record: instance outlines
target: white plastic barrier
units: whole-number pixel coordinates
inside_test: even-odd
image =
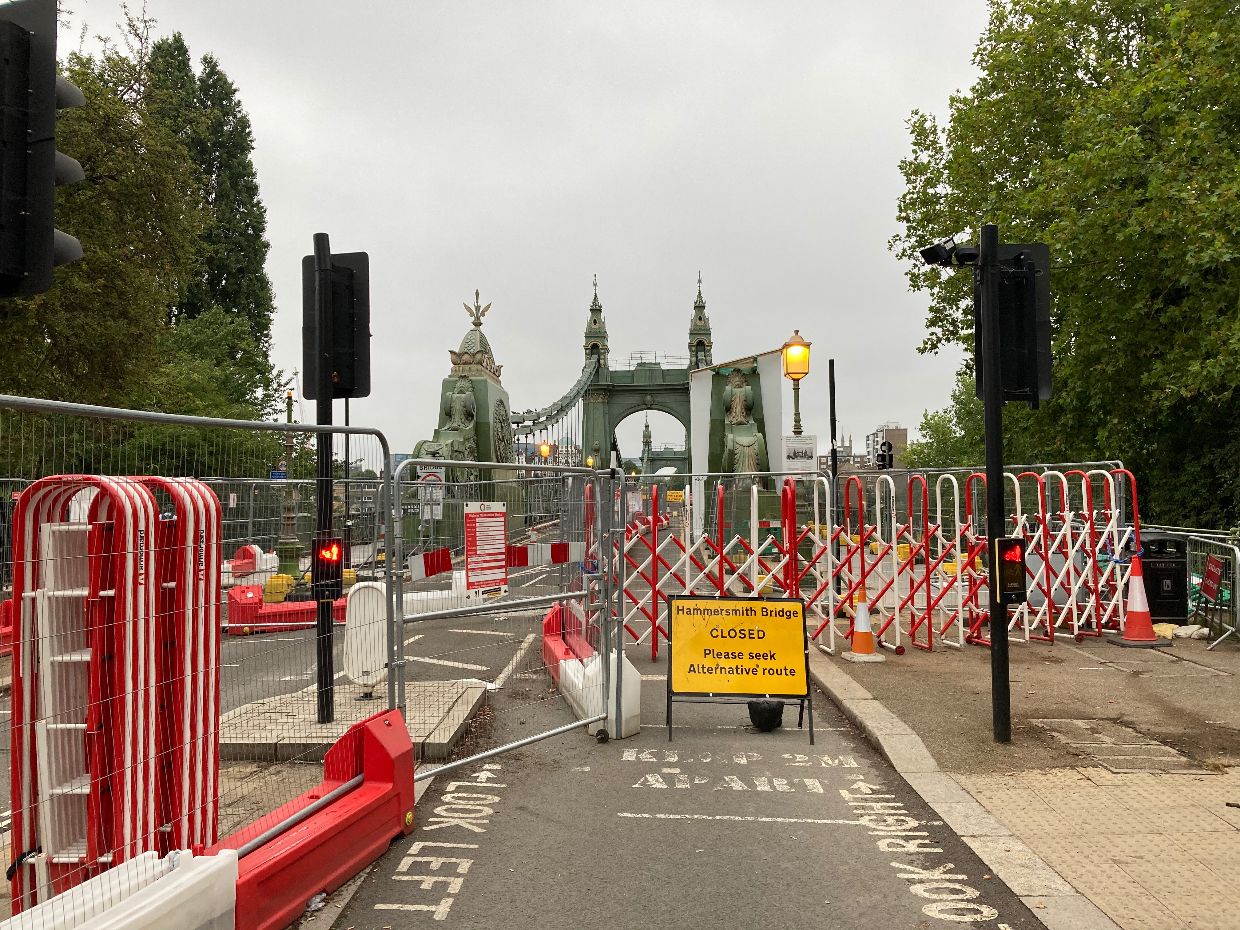
[[[235,850],[223,850],[212,856],[193,857],[187,852],[169,854],[168,860],[176,858],[168,873],[82,926],[80,930],[234,930],[237,873],[238,869]]]
[[[236,851],[226,850],[216,855],[194,857],[187,851],[173,852],[161,860],[155,852],[146,852],[1,923],[0,930],[188,930],[233,930],[237,872]]]
[[[366,689],[372,689],[385,679],[387,662],[387,637],[386,632],[387,610],[387,587],[380,582],[358,582],[349,590],[346,605],[344,656],[344,673],[350,680]]]

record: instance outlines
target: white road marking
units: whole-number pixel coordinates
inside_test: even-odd
[[[498,636],[510,638],[516,638],[510,633],[498,631],[475,629],[450,629],[449,632],[460,633],[470,633],[484,635]]]
[[[424,634],[414,634],[404,640],[404,644],[408,645],[422,638]]]
[[[527,635],[509,663],[496,679],[494,683],[495,687],[501,688],[523,658],[531,643],[537,638],[538,634],[532,633]]]
[[[473,664],[433,658],[412,656],[406,656],[407,660],[474,671],[482,671],[487,669],[487,666]]]
[[[616,815],[623,818],[661,820],[694,820],[794,824],[845,825],[861,825],[860,820],[796,818],[732,815],[653,813],[640,813],[620,812]]]
[[[640,678],[644,681],[665,681],[667,677],[666,675],[652,674],[643,674]]]

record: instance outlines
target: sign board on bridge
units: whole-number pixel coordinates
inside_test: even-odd
[[[684,503],[685,499],[685,492],[682,490],[673,490],[675,489],[666,491],[666,501],[669,503]]]
[[[784,446],[784,472],[814,472],[817,467],[817,441],[816,436],[808,435],[786,435],[783,440]]]
[[[507,579],[506,505],[502,503],[484,502],[465,503],[464,522],[465,550],[465,578],[467,590],[489,590],[506,588]]]
[[[446,466],[417,466],[417,490],[420,518],[424,520],[442,520],[446,473]]]
[[[667,682],[667,717],[670,739],[672,702],[677,696],[693,699],[811,699],[808,683],[808,641],[802,600],[674,596],[668,598],[669,636],[670,641]],[[810,740],[813,744],[812,702],[810,706]]]

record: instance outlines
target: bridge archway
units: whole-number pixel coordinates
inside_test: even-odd
[[[582,428],[583,448],[599,462],[608,462],[614,445],[616,427],[627,418],[648,411],[658,411],[673,417],[684,429],[686,450],[691,430],[689,387],[689,370],[685,367],[668,367],[659,362],[640,361],[630,369],[598,368],[586,392]],[[620,450],[630,455],[629,450]]]
[[[630,473],[636,471],[649,475],[663,468],[671,467],[678,473],[683,474],[689,472],[688,437],[681,421],[662,410],[636,411],[618,423],[614,431],[622,457],[624,470]]]

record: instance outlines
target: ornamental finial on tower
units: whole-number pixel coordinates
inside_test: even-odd
[[[591,307],[591,310],[602,310],[598,295],[598,289],[597,274],[593,274],[593,284],[594,290],[593,299]]]
[[[484,307],[480,305],[480,290],[475,290],[475,301],[472,307],[467,303],[462,304],[471,318],[474,326],[480,328],[482,324],[482,319],[491,308],[490,302]]]

